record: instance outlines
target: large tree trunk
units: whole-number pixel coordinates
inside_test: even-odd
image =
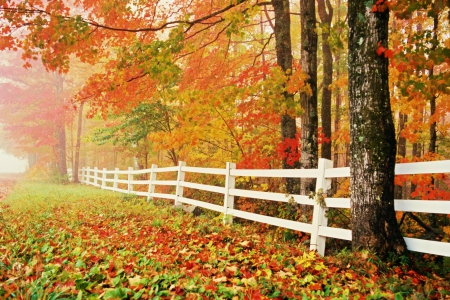
[[[317,40],[316,25],[315,0],[300,0],[301,30],[301,65],[302,69],[309,77],[305,83],[309,85],[311,89],[312,94],[301,93],[300,98],[301,106],[303,110],[303,114],[301,120],[301,167],[307,169],[317,168],[318,162],[318,145],[317,132],[318,124],[317,101]],[[315,189],[315,180],[307,179],[309,180],[302,180],[302,194],[308,194]]]
[[[276,49],[277,63],[282,69],[284,71],[292,70],[292,55],[290,29],[290,17],[289,0],[273,0],[272,2],[275,14],[275,24],[274,29],[276,44]],[[286,111],[281,117],[281,135],[283,141],[287,139],[295,139],[297,132],[295,116],[291,116]],[[298,157],[298,147],[289,148],[285,149],[286,154],[286,158],[283,159],[283,169],[297,169],[301,166],[298,160],[293,161],[288,158]],[[286,178],[286,191],[291,194],[299,194],[299,179]],[[286,92],[284,94],[285,102],[293,101],[293,95]]]
[[[379,256],[386,257],[390,251],[399,254],[405,254],[407,249],[396,219],[394,208],[394,175],[396,152],[395,130],[391,112],[388,79],[388,59],[382,54],[378,56],[377,51],[380,44],[387,48],[389,12],[386,8],[383,12],[372,13],[371,7],[367,7],[364,1],[352,0],[348,2],[349,46],[349,89],[350,111],[351,155],[350,162],[351,178],[352,246],[354,250],[363,249],[370,249],[376,251]]]
[[[76,140],[75,153],[75,159],[74,166],[72,172],[72,174],[73,182],[78,183],[79,183],[78,171],[79,169],[80,148],[81,144],[81,137],[82,127],[83,113],[84,103],[81,103],[79,107],[78,113],[77,132]]]
[[[321,0],[317,0],[318,6],[318,12],[321,20],[322,30],[321,39],[322,37],[322,48],[323,68],[322,91],[322,107],[321,111],[322,127],[322,132],[326,138],[331,138],[331,106],[332,92],[329,86],[332,84],[333,72],[333,60],[331,48],[328,40],[330,36],[331,24],[333,16],[333,8],[329,0]],[[321,158],[331,159],[332,151],[331,142],[323,142],[321,148]],[[325,7],[326,3],[327,10]]]

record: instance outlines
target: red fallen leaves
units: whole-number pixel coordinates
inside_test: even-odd
[[[129,298],[152,299],[157,296],[157,291],[164,292],[159,299],[304,299],[344,298],[347,293],[360,299],[375,293],[377,297],[391,299],[393,295],[386,284],[386,275],[379,272],[367,254],[351,254],[350,262],[332,256],[324,258],[295,244],[279,241],[268,243],[265,238],[274,234],[267,230],[261,235],[256,224],[236,228],[201,218],[177,215],[160,204],[152,211],[145,210],[149,204],[144,201],[141,206],[136,206],[134,210],[139,210],[139,219],[129,212],[127,206],[132,204],[109,199],[102,204],[89,200],[76,201],[76,205],[63,205],[57,210],[52,210],[53,219],[49,229],[43,225],[39,237],[52,235],[51,247],[42,247],[42,239],[35,239],[32,248],[39,250],[33,253],[29,267],[33,272],[28,275],[9,272],[14,268],[0,269],[0,293],[24,292],[30,283],[39,284],[40,275],[35,269],[42,269],[55,275],[54,280],[47,286],[43,286],[48,293],[62,291],[72,298],[82,291],[84,297],[99,295],[120,288]],[[411,282],[423,285],[433,280],[405,268],[391,269],[390,274],[400,283],[411,286]],[[100,229],[106,230],[108,225],[115,232],[113,238],[101,240],[99,245],[98,233]],[[9,266],[19,259],[10,251],[3,258],[0,252],[0,261]],[[441,279],[440,283],[430,285],[429,289],[436,290],[449,287]],[[8,237],[4,244],[0,225],[0,242],[8,248],[11,241]],[[62,228],[71,225],[71,235],[55,229]],[[155,216],[165,221],[157,226],[152,225]],[[72,216],[80,217],[76,223],[70,222]],[[22,280],[7,281],[22,275]],[[39,219],[47,225],[51,220]],[[76,266],[79,262],[84,263],[86,267]],[[85,215],[79,215],[77,211],[84,211]],[[149,233],[142,236],[142,229]],[[95,219],[101,214],[102,220]],[[133,245],[138,238],[138,245]]]
[[[16,182],[16,181],[12,179],[8,179],[0,178],[0,200],[5,199],[12,190]]]

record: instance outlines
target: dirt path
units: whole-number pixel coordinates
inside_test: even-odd
[[[1,200],[7,197],[7,196],[12,190],[14,186],[17,182],[22,176],[23,175],[14,174],[0,173],[0,200]]]

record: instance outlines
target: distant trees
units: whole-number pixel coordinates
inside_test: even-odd
[[[32,72],[28,72],[21,67],[22,63],[20,57],[14,53],[8,53],[8,65],[2,65],[0,69],[0,75],[3,79],[0,88],[2,92],[0,99],[0,106],[3,112],[0,117],[0,122],[5,125],[4,130],[8,132],[8,136],[15,141],[17,146],[30,155],[31,165],[34,163],[33,158],[37,155],[53,166],[56,172],[63,176],[67,174],[66,158],[66,145],[65,126],[69,113],[64,99],[63,78],[59,73],[46,73],[41,64],[36,63]]]

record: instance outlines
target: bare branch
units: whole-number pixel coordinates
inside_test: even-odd
[[[273,36],[274,36],[274,32],[272,32],[267,40],[268,41],[264,44],[262,49],[259,54],[255,56],[253,63],[253,65],[255,65],[257,58],[261,56],[264,52],[266,47],[270,42]]]

